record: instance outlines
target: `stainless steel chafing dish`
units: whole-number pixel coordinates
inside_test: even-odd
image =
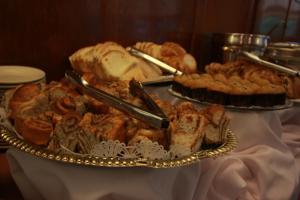
[[[224,62],[236,60],[242,51],[246,51],[254,54],[258,56],[262,56],[264,53],[268,45],[270,38],[269,36],[263,35],[254,34],[234,33],[217,33],[213,35],[213,51],[216,55],[216,56],[215,60]]]
[[[282,65],[295,69],[299,70],[300,68],[300,43],[290,42],[280,42],[276,43],[271,43],[266,50],[264,56],[264,58],[276,63]]]

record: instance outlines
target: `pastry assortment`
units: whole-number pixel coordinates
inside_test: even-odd
[[[98,79],[109,81],[118,80],[129,80],[134,79],[138,81],[144,81],[162,76],[163,74],[162,70],[155,65],[133,56],[122,46],[114,42],[104,42],[96,45],[82,48],[73,53],[69,58],[71,65],[76,71],[93,76]],[[161,45],[146,42],[136,43],[135,47],[147,53],[153,53],[151,55],[167,63],[173,67],[181,70],[186,73],[191,73],[195,72],[197,67],[194,57],[189,54],[178,44],[170,42],[167,42]]]
[[[30,84],[24,85],[18,88],[12,93],[8,103],[10,118],[14,125],[16,130],[27,142],[45,147],[55,151],[61,151],[62,147],[74,152],[85,154],[89,153],[94,145],[102,141],[117,140],[130,146],[144,140],[148,140],[160,143],[166,150],[171,145],[179,144],[189,149],[194,152],[206,146],[220,145],[226,140],[225,129],[228,124],[228,119],[222,106],[216,104],[202,110],[197,109],[191,102],[184,102],[177,105],[173,105],[156,97],[153,98],[157,105],[164,111],[170,122],[169,128],[165,129],[160,129],[154,128],[143,122],[131,117],[124,113],[97,100],[90,96],[81,93],[80,89],[64,80],[59,82],[52,82],[46,85],[42,84]],[[95,87],[142,108],[146,108],[141,99],[132,95],[128,88],[128,81],[114,81],[112,82],[98,82]]]
[[[104,43],[100,43],[94,46],[85,47],[79,50],[72,54],[69,58],[71,64],[73,68],[82,73],[91,73],[101,80],[105,80],[109,81],[116,80],[130,80],[133,78],[137,80],[142,81],[153,77],[157,77],[162,75],[162,71],[156,66],[154,66],[142,60],[130,55],[122,46],[114,42],[106,42]]]
[[[280,105],[284,105],[286,101],[286,97],[293,98],[297,96],[299,92],[299,88],[295,84],[295,78],[281,74],[276,71],[259,66],[246,61],[239,60],[230,62],[224,64],[214,63],[209,64],[205,68],[206,73],[200,74],[192,74],[175,77],[172,89],[181,94],[201,101],[226,105],[243,106],[247,107],[252,106],[259,106],[266,107]]]

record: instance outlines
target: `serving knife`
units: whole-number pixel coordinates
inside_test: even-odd
[[[138,119],[153,127],[158,128],[168,128],[169,126],[169,121],[167,117],[165,116],[161,116],[155,113],[153,113],[149,111],[144,110],[138,107],[123,100],[103,91],[93,87],[84,79],[83,79],[81,75],[74,71],[68,70],[65,73],[65,77],[73,83],[78,86],[83,90],[83,92],[115,108],[128,114],[134,118]]]

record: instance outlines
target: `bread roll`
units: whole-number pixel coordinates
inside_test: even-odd
[[[134,78],[139,81],[142,81],[148,78],[159,76],[162,74],[160,69],[145,62],[140,59],[130,55],[122,46],[114,42],[104,42],[91,47],[86,47],[77,51],[69,57],[70,62],[73,68],[78,71],[84,74],[89,73],[94,73],[99,79],[104,80],[110,81],[115,80],[130,80]],[[92,78],[91,80],[96,80]],[[87,77],[90,78],[90,76]]]

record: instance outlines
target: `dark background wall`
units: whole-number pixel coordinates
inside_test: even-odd
[[[204,48],[210,33],[221,32],[258,33],[271,35],[271,41],[295,41],[300,42],[300,0],[294,0],[125,0],[25,0],[0,0],[0,65],[12,64],[27,65],[38,67],[46,71],[48,80],[56,80],[62,77],[65,69],[69,67],[68,58],[74,51],[84,46],[91,45],[108,40],[112,40],[124,45],[130,45],[138,41],[152,41],[156,42],[171,41],[178,42],[195,55],[198,62],[210,52]]]

